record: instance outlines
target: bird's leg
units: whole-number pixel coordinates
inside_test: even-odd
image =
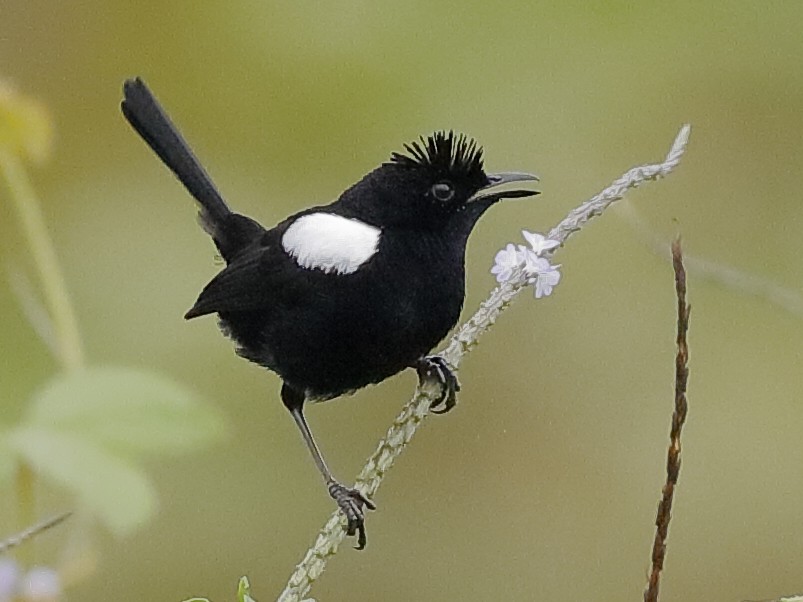
[[[460,391],[460,384],[454,372],[443,357],[436,355],[422,357],[414,366],[422,383],[428,379],[432,379],[436,380],[441,389],[437,398],[432,402],[430,409],[433,413],[440,414],[444,414],[454,408],[457,402],[457,398],[456,394]],[[444,409],[435,409],[442,404]]]
[[[358,534],[357,549],[364,549],[367,541],[364,523],[364,514],[363,507],[373,510],[377,507],[357,489],[347,487],[335,480],[328,468],[306,422],[301,408],[291,408],[291,413],[299,428],[303,437],[326,484],[329,495],[333,498],[347,519],[347,535],[351,536]]]
[[[284,384],[282,390],[282,399],[295,421],[319,471],[324,479],[329,494],[346,517],[347,521],[347,535],[352,536],[357,535],[357,549],[361,550],[365,548],[367,541],[364,523],[364,514],[363,507],[374,510],[376,505],[357,489],[344,486],[335,479],[327,466],[310,430],[303,413],[303,406],[304,396]]]

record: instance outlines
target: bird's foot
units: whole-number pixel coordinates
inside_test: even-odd
[[[415,367],[421,382],[427,379],[435,379],[440,387],[440,393],[430,406],[430,410],[434,413],[439,414],[444,414],[454,408],[457,402],[457,394],[460,390],[460,384],[453,370],[442,356],[435,355],[424,357],[418,361]],[[443,409],[435,409],[442,405]]]
[[[376,508],[375,504],[366,497],[357,489],[348,488],[334,480],[330,480],[327,485],[328,493],[335,501],[347,520],[347,535],[352,536],[357,535],[357,544],[356,549],[361,550],[365,548],[367,542],[366,533],[364,525],[364,515],[363,506],[374,511]]]

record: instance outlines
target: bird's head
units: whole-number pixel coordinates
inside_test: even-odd
[[[536,195],[538,191],[505,187],[508,183],[538,181],[536,176],[524,173],[507,173],[487,174],[483,167],[483,151],[472,138],[450,132],[436,132],[430,136],[405,145],[405,153],[393,153],[390,160],[373,171],[347,191],[340,200],[342,206],[354,212],[355,216],[382,227],[403,227],[441,229],[451,226],[469,230],[488,207],[502,198],[518,198]]]

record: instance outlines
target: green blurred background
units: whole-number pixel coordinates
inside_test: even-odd
[[[631,195],[628,201],[665,245],[680,231],[688,254],[733,267],[799,294],[803,273],[801,202],[803,154],[803,2],[659,3],[479,3],[157,2],[4,0],[0,8],[0,75],[51,107],[58,130],[54,156],[33,174],[75,303],[90,360],[159,370],[196,390],[228,415],[233,437],[203,452],[149,464],[161,497],[158,517],[122,540],[95,529],[99,569],[69,592],[71,600],[180,600],[195,594],[231,600],[239,575],[248,574],[257,600],[273,599],[332,508],[292,421],[278,400],[279,379],[236,358],[211,319],[186,324],[180,317],[216,269],[212,244],[195,224],[193,202],[118,114],[122,80],[135,74],[144,77],[176,120],[233,206],[269,225],[310,204],[327,202],[405,142],[438,128],[456,128],[479,138],[490,170],[530,170],[542,175],[541,198],[498,206],[481,221],[469,246],[468,315],[495,284],[488,271],[497,248],[519,240],[521,227],[544,232],[573,207],[633,165],[662,158],[682,122],[694,125],[689,151],[676,174]],[[671,267],[644,243],[620,209],[609,211],[559,253],[565,279],[550,298],[536,303],[525,294],[463,363],[461,405],[450,416],[431,419],[387,479],[368,522],[369,546],[363,554],[344,548],[312,592],[318,600],[420,600],[639,599],[646,578],[672,405],[675,311]],[[803,415],[801,361],[803,315],[692,273],[690,412],[662,591],[665,599],[744,600],[803,592]],[[310,420],[337,476],[352,479],[414,387],[412,372],[344,399],[309,409]],[[2,422],[13,422],[56,365],[30,330],[7,285],[0,287]],[[26,247],[7,203],[2,201],[0,257],[25,266]],[[55,564],[49,549],[84,527],[80,521],[48,534],[38,560]],[[1,532],[16,529],[7,491]],[[42,492],[41,514],[62,508],[54,502]]]

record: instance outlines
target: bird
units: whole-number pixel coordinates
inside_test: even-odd
[[[192,150],[144,81],[139,76],[124,81],[121,108],[124,117],[198,202],[200,226],[210,235],[226,266],[207,284],[185,316],[186,320],[216,313],[221,331],[233,341],[238,355],[277,374],[282,381],[280,397],[295,422],[332,499],[345,516],[347,536],[357,536],[357,550],[366,547],[365,512],[377,506],[359,490],[342,485],[331,473],[305,419],[305,403],[329,400],[378,383],[406,369],[415,369],[420,382],[434,382],[440,389],[431,411],[444,414],[455,406],[459,384],[453,370],[441,356],[429,354],[457,323],[465,299],[465,258],[468,236],[483,213],[501,199],[531,197],[540,192],[526,188],[539,177],[521,172],[485,173],[482,147],[468,135],[442,130],[407,144],[341,194],[334,202],[303,209],[268,230],[251,218],[232,211]]]

